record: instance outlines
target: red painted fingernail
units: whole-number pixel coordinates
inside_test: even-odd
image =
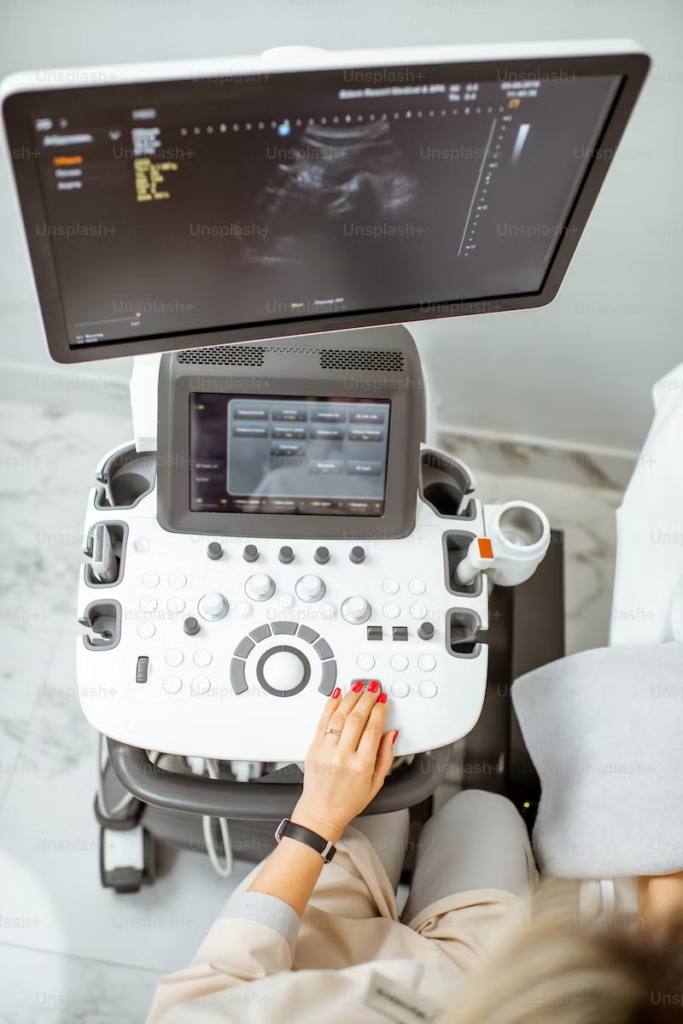
[[[357,693],[361,691],[363,688],[363,681],[361,680],[357,680],[352,688],[353,692]]]
[[[374,693],[378,691],[379,687],[379,683],[376,679],[370,682],[368,688],[369,692]]]
[[[399,730],[395,730],[394,735],[392,740],[392,744],[395,744],[397,738],[399,733]]]
[[[338,688],[335,688],[332,694],[332,698],[335,699],[339,698],[339,697],[341,693],[341,689],[337,687]]]
[[[378,703],[382,704],[386,703],[388,698],[386,693],[382,692],[384,693],[381,693],[378,699]]]

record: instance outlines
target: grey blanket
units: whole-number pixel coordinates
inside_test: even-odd
[[[555,876],[577,878],[611,878],[628,875],[660,875],[683,870],[683,643],[668,643],[663,645],[603,648],[571,655],[518,678],[511,693],[524,738],[542,784],[542,797],[533,836],[536,855],[543,870]]]

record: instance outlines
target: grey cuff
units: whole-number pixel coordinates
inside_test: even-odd
[[[286,939],[293,955],[300,924],[300,917],[296,911],[284,901],[270,894],[258,892],[243,892],[230,897],[218,919],[235,918],[257,922],[272,928]]]

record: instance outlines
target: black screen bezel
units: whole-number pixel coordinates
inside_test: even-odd
[[[4,98],[3,111],[16,183],[49,351],[58,363],[75,363],[151,353],[372,326],[422,321],[485,312],[499,312],[547,305],[557,294],[650,66],[650,58],[641,52],[612,55],[436,64],[415,63],[427,81],[494,81],[506,76],[528,81],[539,75],[619,76],[622,80],[569,215],[540,290],[534,293],[457,301],[366,312],[336,313],[324,317],[274,320],[245,326],[211,327],[73,347],[69,341],[49,238],[32,231],[30,225],[46,221],[37,158],[31,126],[33,116],[39,116],[48,91],[51,103],[64,105],[65,114],[86,88],[89,102],[97,108],[111,105],[111,90],[117,91],[117,102],[137,106],[186,99],[188,87],[220,87],[211,82],[179,80],[76,86],[71,88],[15,92]],[[255,87],[268,91],[275,87],[274,80],[286,75],[289,88],[303,92],[340,84],[341,69],[300,71],[274,71],[263,77],[270,80]],[[360,69],[368,76],[388,71],[381,67]],[[240,82],[232,80],[229,87],[237,89]],[[254,96],[253,77],[248,86]]]

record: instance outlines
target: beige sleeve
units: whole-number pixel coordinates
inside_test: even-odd
[[[267,894],[241,893],[229,900],[222,914],[215,922],[189,967],[160,978],[146,1024],[158,1024],[171,1007],[222,992],[227,1003],[242,1003],[245,996],[240,992],[233,997],[232,991],[245,983],[262,979],[270,975],[291,970],[299,919],[295,911],[281,900]]]

